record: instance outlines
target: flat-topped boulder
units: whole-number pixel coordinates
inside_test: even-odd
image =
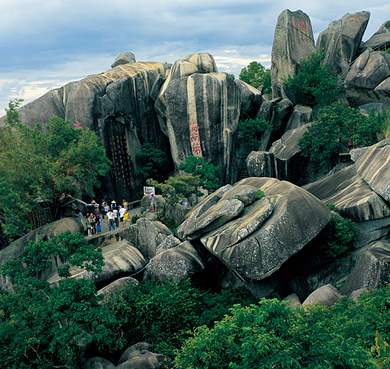
[[[323,203],[308,192],[290,183],[272,178],[247,178],[237,183],[232,189],[228,190],[220,200],[202,213],[197,212],[197,216],[193,217],[190,211],[187,224],[183,224],[178,228],[177,235],[193,238],[201,236],[200,240],[205,247],[217,257],[230,269],[242,279],[248,282],[258,282],[276,272],[285,261],[300,250],[323,229],[331,219],[331,213]],[[197,226],[197,222],[203,222],[204,218],[214,213],[219,214],[230,193],[235,194],[241,186],[247,188],[253,188],[264,192],[265,197],[248,203],[233,217],[226,216],[226,221],[208,230]],[[224,210],[228,213],[228,207]],[[232,201],[240,201],[236,199]]]

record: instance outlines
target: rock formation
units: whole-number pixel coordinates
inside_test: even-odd
[[[301,58],[306,59],[315,51],[314,38],[311,23],[309,16],[300,10],[292,12],[286,8],[278,17],[275,29],[274,39],[271,56],[271,76],[273,84],[273,97],[282,96],[275,83],[277,81],[281,81],[290,75],[295,76],[298,70]]]
[[[207,54],[202,54],[187,57],[176,62],[171,69],[170,74],[163,86],[155,105],[159,118],[161,129],[169,138],[172,159],[176,166],[185,161],[189,155],[202,156],[208,161],[221,167],[220,178],[223,183],[232,181],[233,175],[232,152],[235,142],[235,134],[240,113],[241,95],[240,90],[235,82],[229,75],[216,73],[216,67],[213,58]]]
[[[365,30],[369,21],[370,13],[368,12],[359,12],[357,13],[344,15],[341,19],[333,22],[329,25],[327,29],[319,34],[316,44],[316,49],[318,50],[325,49],[325,58],[323,61],[323,65],[330,65],[329,70],[332,75],[338,75],[346,71],[349,67],[351,62],[355,59]]]
[[[253,282],[262,280],[278,270],[286,260],[301,249],[324,228],[331,218],[329,210],[314,197],[305,191],[290,183],[268,178],[249,178],[241,181],[225,193],[218,202],[209,208],[206,203],[212,199],[207,198],[191,211],[186,221],[178,228],[177,233],[179,237],[199,237],[203,245],[226,265],[238,276],[244,280]],[[224,203],[228,200],[241,203],[242,208],[233,218],[227,207],[224,223],[218,220],[225,217],[220,213]],[[251,196],[244,196],[249,200],[243,201],[243,197],[239,200],[239,193],[251,193],[250,187],[254,189],[253,193],[260,189],[264,192],[266,198],[256,201]],[[201,230],[196,225],[199,221],[205,224]],[[199,208],[208,209],[202,213]],[[208,223],[203,222],[207,217]]]

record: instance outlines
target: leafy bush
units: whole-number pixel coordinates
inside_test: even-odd
[[[10,277],[17,282],[14,293],[0,293],[0,361],[3,368],[68,368],[75,369],[83,367],[85,346],[92,341],[101,349],[114,350],[122,347],[123,341],[117,334],[117,325],[114,316],[107,307],[100,305],[95,286],[92,280],[69,278],[69,265],[79,266],[91,272],[99,272],[103,264],[101,250],[95,250],[92,245],[85,245],[83,235],[67,232],[47,241],[32,242],[26,248],[23,258],[6,262],[1,268],[1,273]],[[62,278],[55,287],[39,279],[43,272],[49,268],[55,259],[65,262],[65,266],[58,270]]]
[[[340,94],[338,86],[338,81],[337,77],[331,76],[328,71],[326,66],[320,66],[325,57],[325,52],[323,49],[310,55],[307,61],[301,59],[299,70],[296,76],[290,76],[285,80],[285,84],[288,97],[296,104],[300,104],[307,105],[312,107],[316,106],[325,106],[330,104],[336,100]]]
[[[110,304],[121,324],[128,345],[144,340],[153,343],[157,352],[173,356],[173,351],[181,346],[185,339],[191,336],[192,329],[202,324],[212,325],[215,320],[222,318],[226,314],[233,303],[252,301],[248,293],[232,291],[223,291],[219,294],[199,290],[191,285],[190,280],[179,282],[167,282],[162,283],[151,281],[145,281],[138,286],[126,286],[120,295]]]
[[[339,103],[335,103],[321,109],[315,122],[309,126],[307,131],[299,141],[299,145],[301,149],[301,155],[322,166],[333,165],[337,162],[339,154],[347,145],[350,138],[359,146],[364,145],[371,145],[376,143],[385,121],[385,117],[380,114],[376,116],[372,111],[367,118],[359,110],[344,106]]]
[[[248,119],[238,122],[238,137],[237,144],[243,148],[245,158],[251,151],[257,151],[261,142],[261,138],[263,133],[268,130],[272,130],[272,125],[263,118],[258,119]]]
[[[263,191],[259,189],[258,192],[258,196],[257,194],[256,199],[260,199],[264,197],[264,192]]]
[[[215,323],[213,327],[202,326],[195,329],[193,337],[188,339],[180,350],[176,351],[175,369],[222,368],[305,368],[312,369],[327,368],[342,369],[375,368],[370,362],[373,358],[370,350],[377,331],[388,338],[390,322],[387,318],[389,308],[385,306],[390,300],[390,290],[388,285],[379,290],[362,295],[357,304],[345,298],[330,307],[312,305],[292,310],[285,302],[263,299],[256,305],[245,306],[235,305],[223,319]]]
[[[146,143],[141,146],[141,152],[135,155],[137,159],[141,168],[136,170],[135,173],[136,175],[141,177],[144,181],[149,178],[152,178],[159,181],[165,179],[169,168],[168,161],[166,154],[161,150],[154,147],[150,143]]]

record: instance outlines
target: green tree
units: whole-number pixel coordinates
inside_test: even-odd
[[[306,105],[313,107],[317,105],[320,106],[325,106],[330,104],[336,100],[340,95],[337,77],[331,76],[328,71],[326,66],[320,66],[325,56],[325,52],[323,49],[310,55],[307,61],[301,59],[299,70],[296,76],[289,76],[285,81],[286,90],[289,97],[294,103]]]
[[[219,178],[216,176],[220,168],[219,166],[215,166],[211,163],[207,162],[203,157],[196,157],[191,155],[187,157],[186,162],[179,165],[179,169],[191,174],[199,178],[199,185],[205,189],[213,191],[219,187]]]
[[[302,149],[301,156],[308,157],[312,161],[324,166],[330,163],[333,165],[337,162],[337,157],[340,151],[343,147],[347,147],[348,140],[353,138],[356,132],[356,128],[365,118],[358,110],[343,106],[339,103],[335,103],[321,109],[318,117],[314,123],[308,127],[307,131],[299,141],[299,145]]]
[[[239,75],[239,79],[251,85],[256,88],[262,85],[264,86],[263,94],[272,94],[271,85],[271,73],[270,69],[266,69],[263,65],[256,61],[252,61],[248,66],[242,69]]]
[[[95,132],[89,130],[74,129],[65,121],[54,115],[44,127],[37,123],[34,128],[30,128],[18,122],[17,103],[11,103],[7,113],[7,124],[0,133],[0,185],[0,223],[5,234],[12,238],[23,235],[29,230],[42,225],[36,215],[41,202],[45,204],[50,208],[49,217],[53,220],[58,219],[59,213],[59,203],[61,194],[66,193],[71,195],[82,191],[87,194],[93,196],[95,187],[100,187],[100,176],[104,175],[109,168],[109,163],[99,139]]]
[[[3,368],[78,368],[83,367],[85,346],[93,341],[100,349],[116,349],[122,347],[123,341],[119,336],[114,315],[109,308],[100,304],[95,285],[92,280],[76,279],[70,278],[69,268],[75,266],[97,274],[103,265],[101,249],[95,250],[93,245],[86,245],[82,235],[66,232],[55,237],[48,241],[41,239],[37,242],[32,242],[25,249],[25,253],[22,258],[6,262],[1,268],[1,273],[12,278],[15,282],[14,293],[0,293],[0,357]],[[60,278],[57,287],[39,279],[49,268],[53,268],[54,260],[61,260],[64,264],[58,271]]]
[[[162,207],[160,205],[159,208],[158,219],[166,225],[173,231],[175,230],[177,226],[174,215],[179,198],[188,198],[192,195],[199,196],[203,195],[198,189],[200,185],[200,179],[196,176],[190,174],[188,175],[174,175],[169,177],[164,183],[160,183],[152,179],[147,179],[147,184],[156,188],[162,195],[165,201]]]
[[[368,117],[362,114],[359,110],[349,107],[345,107],[339,103],[333,103],[333,104],[322,108],[319,112],[318,116],[314,123],[308,127],[307,131],[300,140],[299,144],[302,150],[301,155],[323,166],[334,165],[337,161],[338,154],[347,146],[349,139],[353,140],[357,146],[367,146],[377,143],[381,131],[386,123],[386,116],[382,114],[375,115],[372,111]]]
[[[238,122],[238,133],[237,144],[243,153],[242,155],[246,158],[250,152],[258,150],[261,142],[261,138],[263,133],[268,130],[272,130],[272,125],[263,118],[258,119],[248,119]]]
[[[166,177],[168,166],[168,161],[166,155],[162,150],[154,148],[150,143],[146,143],[141,146],[141,152],[136,155],[136,157],[142,167],[140,169],[136,170],[135,174],[141,176],[144,181],[149,178],[152,178],[158,181],[163,181]]]

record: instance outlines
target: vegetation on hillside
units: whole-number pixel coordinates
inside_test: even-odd
[[[37,123],[33,129],[20,123],[17,110],[21,100],[10,101],[7,112],[6,125],[0,132],[0,194],[0,222],[3,232],[11,238],[22,236],[30,230],[38,227],[50,220],[56,220],[59,216],[59,202],[63,194],[76,194],[81,192],[93,196],[95,187],[100,187],[99,177],[105,175],[109,167],[109,162],[104,154],[104,150],[96,133],[88,129],[76,129],[67,122],[54,115],[44,127]],[[45,206],[47,211],[43,213],[41,203]]]
[[[104,356],[115,362],[125,347],[141,341],[153,343],[155,352],[168,355],[174,360],[176,369],[200,368],[254,368],[274,366],[280,368],[381,368],[388,361],[389,351],[386,347],[390,331],[388,308],[390,304],[390,284],[361,295],[357,303],[344,298],[331,307],[315,305],[292,309],[286,302],[263,299],[257,302],[247,292],[225,290],[220,293],[198,290],[188,280],[180,282],[142,282],[139,286],[128,285],[106,304],[101,304],[94,283],[90,280],[69,278],[69,266],[79,266],[92,273],[100,272],[103,263],[101,251],[85,244],[83,235],[66,233],[49,240],[31,243],[22,259],[7,262],[1,269],[1,274],[11,276],[16,283],[13,293],[0,292],[0,360],[6,368],[79,368],[84,366],[86,348],[93,346]],[[50,266],[55,257],[69,263],[59,269],[60,279],[57,286],[51,286],[37,278]]]

